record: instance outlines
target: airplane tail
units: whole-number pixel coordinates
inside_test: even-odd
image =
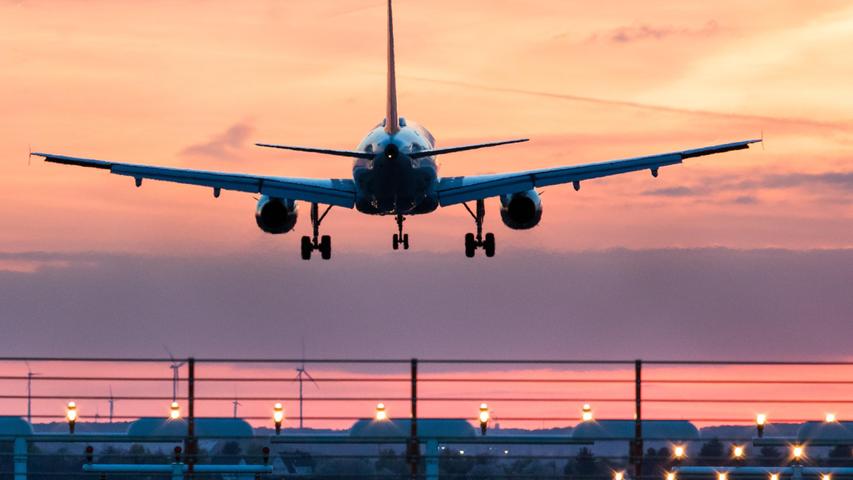
[[[396,83],[395,63],[394,42],[393,27],[392,0],[388,0],[388,24],[387,47],[387,89],[385,127],[386,133],[393,134],[399,131],[399,120],[397,106]]]

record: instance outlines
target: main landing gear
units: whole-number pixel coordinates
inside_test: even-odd
[[[332,208],[330,204],[320,216],[318,203],[312,203],[310,213],[313,231],[312,237],[307,236],[303,236],[301,240],[301,256],[303,260],[310,260],[313,250],[319,250],[322,259],[327,260],[331,258],[331,239],[329,235],[319,236],[319,228],[322,221]]]
[[[401,244],[404,250],[409,250],[409,238],[408,234],[403,234],[403,223],[405,219],[402,215],[398,214],[396,216],[396,221],[398,229],[398,233],[394,233],[392,241],[392,246],[394,250],[398,250]]]
[[[468,232],[465,236],[465,256],[472,259],[475,255],[476,249],[482,247],[487,257],[493,257],[495,253],[495,237],[493,233],[485,233],[485,239],[482,233],[485,213],[484,199],[478,199],[476,205],[476,213],[469,208],[466,202],[462,204],[475,220],[477,230],[476,235]]]

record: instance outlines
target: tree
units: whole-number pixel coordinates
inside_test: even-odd
[[[725,457],[725,448],[722,442],[718,438],[713,438],[702,445],[699,455],[699,462],[707,464],[716,464],[721,462]]]

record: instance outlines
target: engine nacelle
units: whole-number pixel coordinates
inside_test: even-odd
[[[295,201],[263,195],[259,200],[257,206],[255,215],[257,224],[261,230],[267,233],[274,234],[281,234],[286,233],[292,230],[296,224],[298,216],[297,208]]]
[[[542,215],[542,206],[540,197],[534,189],[528,191],[515,193],[508,195],[503,195],[500,197],[501,207],[500,211],[502,220],[507,227],[518,230],[530,229],[536,226],[540,222]]]

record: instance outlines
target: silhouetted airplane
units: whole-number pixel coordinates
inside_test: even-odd
[[[355,158],[351,179],[314,179],[213,172],[132,164],[44,153],[33,153],[50,162],[104,169],[114,174],[134,177],[137,188],[146,179],[150,179],[210,187],[217,198],[222,189],[261,194],[256,209],[256,221],[262,231],[273,234],[282,234],[293,230],[297,220],[297,201],[309,202],[313,235],[301,237],[301,257],[307,261],[314,250],[319,250],[323,259],[331,258],[331,236],[318,234],[321,222],[333,206],[352,208],[369,215],[394,215],[398,229],[392,240],[393,249],[409,249],[409,236],[402,231],[405,216],[430,213],[441,207],[463,204],[475,221],[476,233],[465,234],[465,255],[471,258],[481,246],[488,258],[495,254],[495,237],[491,232],[483,235],[484,199],[499,196],[501,219],[510,229],[531,229],[540,222],[542,214],[541,199],[535,188],[571,183],[577,191],[582,181],[640,170],[649,170],[656,178],[660,167],[681,163],[684,159],[743,149],[761,140],[755,139],[662,154],[582,165],[557,167],[509,173],[440,178],[435,156],[528,141],[519,139],[441,148],[437,148],[433,137],[425,128],[398,116],[392,11],[392,4],[388,0],[387,69],[387,94],[385,119],[367,134],[355,150],[337,150],[259,143],[257,146]],[[472,210],[466,202],[477,202]],[[320,205],[326,206],[321,214]]]

